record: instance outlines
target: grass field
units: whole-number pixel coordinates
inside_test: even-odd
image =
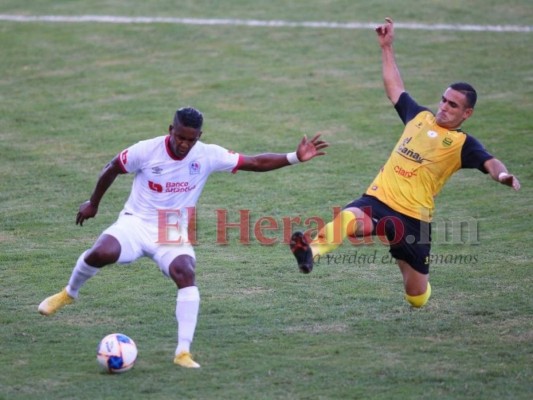
[[[435,108],[445,86],[456,80],[470,81],[480,93],[476,113],[464,126],[521,179],[523,187],[518,194],[474,170],[461,171],[451,179],[437,200],[435,263],[431,268],[432,297],[427,307],[415,311],[404,302],[401,276],[382,245],[355,248],[347,244],[334,253],[339,261],[321,262],[310,275],[299,274],[280,230],[264,233],[278,242],[266,247],[252,237],[248,246],[240,243],[237,230],[228,229],[229,245],[216,244],[217,209],[225,209],[230,222],[238,222],[240,210],[250,210],[251,224],[263,217],[319,217],[329,221],[333,207],[344,205],[365,190],[401,133],[401,122],[383,94],[378,46],[373,30],[270,26],[17,22],[0,20],[0,399],[529,399],[533,397],[532,188],[533,32],[502,32],[398,29],[395,50],[407,89],[420,103]],[[197,281],[203,298],[193,351],[201,370],[186,370],[172,365],[175,342],[175,287],[146,258],[128,266],[108,266],[84,287],[76,304],[48,319],[37,314],[38,302],[66,285],[75,260],[116,217],[129,193],[131,176],[120,177],[105,196],[98,217],[79,227],[74,224],[77,207],[90,195],[101,167],[119,151],[139,140],[165,133],[176,109],[187,104],[201,109],[206,117],[203,139],[243,153],[292,152],[301,136],[321,131],[331,145],[326,156],[309,163],[264,174],[217,174],[210,179],[198,206]],[[0,15],[100,15],[377,23],[389,15],[402,23],[533,26],[533,4],[527,0],[427,1],[422,8],[417,1],[294,0],[259,2],[244,0],[210,1],[34,1],[2,0]],[[100,338],[114,331],[132,336],[139,348],[138,364],[127,374],[112,376],[98,372],[94,351]],[[469,221],[467,240],[449,240],[451,222]]]

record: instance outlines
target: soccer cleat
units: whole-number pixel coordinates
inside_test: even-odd
[[[74,300],[67,292],[65,288],[60,292],[47,298],[40,303],[38,307],[38,310],[42,315],[49,316],[53,314],[61,308],[66,305],[71,304]]]
[[[307,274],[311,272],[313,268],[313,256],[311,248],[305,236],[302,232],[297,231],[292,234],[290,242],[290,248],[297,261],[300,272]]]
[[[186,368],[200,368],[200,364],[196,363],[192,358],[191,354],[188,352],[182,352],[175,356],[174,360],[174,364],[176,364]]]

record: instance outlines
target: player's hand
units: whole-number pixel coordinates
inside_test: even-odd
[[[76,224],[82,226],[84,221],[87,219],[92,218],[97,214],[98,210],[97,206],[96,208],[89,200],[81,204],[79,208],[79,212],[77,214],[76,220]]]
[[[327,154],[321,150],[329,146],[328,143],[320,139],[321,134],[317,133],[313,138],[309,140],[305,134],[299,144],[297,150],[297,156],[300,161],[303,162],[307,161],[317,156],[321,156]]]
[[[513,188],[516,192],[519,190],[521,186],[519,181],[514,175],[503,172],[498,177],[499,182],[503,184]]]
[[[381,47],[388,46],[392,45],[394,38],[394,29],[393,20],[389,17],[385,18],[385,23],[375,28],[376,34],[377,32],[379,42]]]

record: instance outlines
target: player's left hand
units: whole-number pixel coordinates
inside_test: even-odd
[[[512,187],[515,191],[519,190],[521,186],[519,181],[514,175],[506,173],[501,173],[499,177],[498,178],[500,183]]]
[[[297,150],[297,156],[300,161],[303,162],[307,161],[317,156],[321,156],[327,154],[321,150],[329,146],[328,143],[320,139],[321,134],[317,133],[313,138],[309,140],[305,134],[299,144]]]

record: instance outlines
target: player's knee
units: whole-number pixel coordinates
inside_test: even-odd
[[[429,282],[428,281],[426,292],[420,295],[418,295],[412,296],[406,293],[405,296],[406,301],[410,303],[413,307],[419,308],[425,305],[428,301],[431,295],[431,286]]]
[[[172,262],[169,266],[169,275],[177,285],[180,288],[182,288],[195,285],[195,263],[193,257],[181,255],[176,258]]]
[[[89,265],[98,268],[102,267],[109,264],[115,263],[118,259],[120,255],[120,251],[117,253],[116,249],[103,247],[97,247],[92,249],[91,249],[85,253],[84,261]]]

